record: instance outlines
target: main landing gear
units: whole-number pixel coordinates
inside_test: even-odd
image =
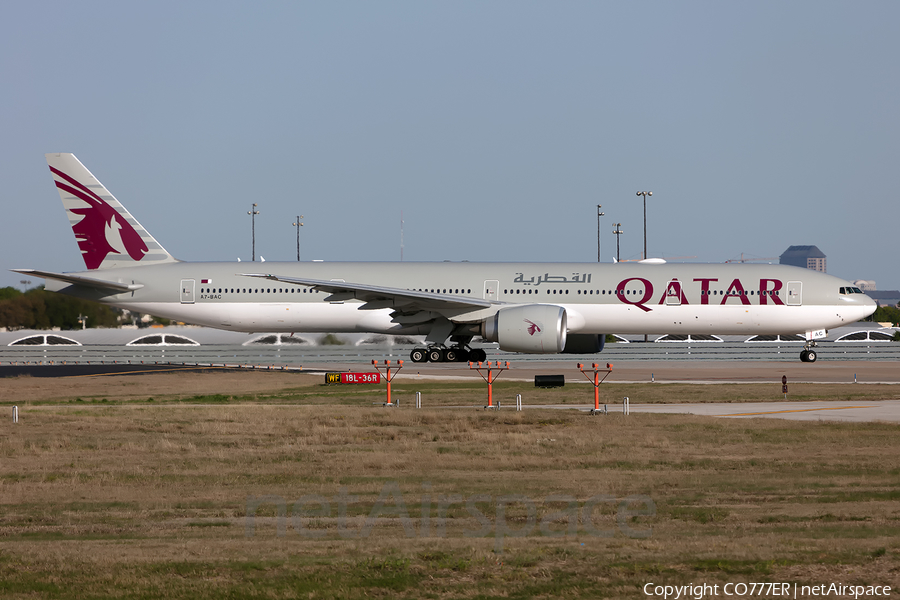
[[[817,358],[817,352],[813,349],[816,345],[815,341],[807,341],[806,346],[805,344],[804,349],[800,354],[800,360],[803,362],[816,362]]]
[[[481,349],[469,349],[460,345],[450,347],[438,346],[430,346],[426,348],[417,348],[413,349],[410,355],[410,359],[414,362],[418,363],[431,362],[464,362],[469,361],[478,362],[482,362],[486,360],[486,352]]]

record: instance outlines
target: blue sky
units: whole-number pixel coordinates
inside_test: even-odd
[[[271,261],[296,259],[295,216],[304,214],[301,254],[305,260],[399,260],[400,215],[403,211],[405,260],[596,261],[597,204],[603,204],[603,259],[610,262],[616,249],[612,223],[623,222],[622,257],[639,259],[643,242],[640,190],[653,190],[648,206],[649,255],[716,263],[741,256],[777,257],[791,244],[815,244],[828,256],[828,272],[847,279],[875,279],[880,289],[900,289],[896,253],[900,71],[899,4],[895,2],[258,2],[89,2],[11,3],[0,26],[1,173],[6,184],[0,233],[3,261],[0,286],[17,284],[21,277],[4,269],[82,270],[83,265],[42,154],[72,151],[173,255],[186,260],[250,260],[250,204],[259,203],[256,253]]]

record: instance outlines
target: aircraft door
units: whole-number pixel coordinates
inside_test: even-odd
[[[798,281],[789,281],[787,284],[787,305],[798,306],[802,304],[802,282]]]
[[[484,280],[484,299],[488,300],[495,301],[499,299],[499,295],[498,291],[499,285],[499,280]]]
[[[668,306],[680,306],[682,303],[682,291],[681,282],[677,280],[673,280],[668,283],[666,291],[666,299],[665,304]]]
[[[193,304],[195,301],[194,291],[195,285],[195,279],[183,279],[181,282],[180,300],[182,304]]]

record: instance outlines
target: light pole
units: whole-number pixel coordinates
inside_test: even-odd
[[[635,194],[638,196],[643,196],[644,223],[644,246],[642,259],[647,259],[647,241],[646,218],[647,214],[646,209],[646,200],[647,196],[652,196],[652,191],[639,191]]]
[[[620,263],[620,236],[623,232],[621,229],[622,223],[617,223],[613,225],[616,228],[612,231],[616,236],[617,250],[616,257],[616,261]]]
[[[300,239],[299,234],[300,228],[305,224],[301,220],[305,217],[302,215],[298,215],[296,222],[291,224],[296,227],[297,231],[297,261],[300,262]]]
[[[255,216],[260,213],[256,208],[258,204],[253,202],[251,211],[248,211],[247,215],[251,215],[252,246],[252,261],[255,261]]]
[[[598,249],[598,263],[602,262],[601,261],[601,222],[600,218],[606,214],[600,211],[602,205],[597,204],[597,220],[598,242],[597,241]]]

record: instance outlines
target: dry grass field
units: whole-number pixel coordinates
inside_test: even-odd
[[[394,386],[402,408],[382,408],[383,387],[324,387],[320,375],[224,373],[57,379],[23,378],[0,381],[0,598],[641,598],[643,585],[772,581],[900,586],[900,425],[718,419],[680,415],[614,414],[598,417],[566,410],[486,411],[470,408],[484,403],[485,387],[474,382],[411,382]],[[606,399],[629,395],[633,402],[778,400],[780,385],[613,385],[602,388]],[[793,385],[791,399],[896,399],[892,386]],[[495,385],[495,396],[509,403],[516,392],[532,403],[589,403],[591,386],[539,391],[514,381]],[[423,392],[425,409],[413,409],[412,392]],[[7,408],[18,403],[21,421],[13,426]]]

